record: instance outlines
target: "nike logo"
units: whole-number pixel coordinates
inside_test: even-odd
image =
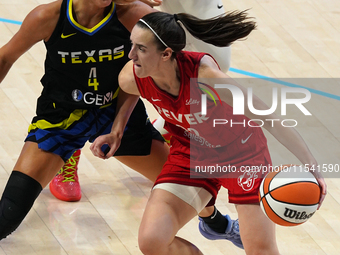
[[[73,34],[64,35],[62,32],[61,37],[63,39],[67,38],[76,34],[77,33],[71,33]]]
[[[161,101],[161,99],[155,99],[152,97],[151,96],[151,100],[155,102],[157,101]]]
[[[217,8],[219,9],[223,8],[223,5],[219,5],[218,3]]]
[[[214,219],[217,214],[217,210],[215,209],[214,215],[210,217],[210,219]]]
[[[245,144],[252,135],[252,132],[245,140],[241,139],[241,143],[244,144]]]

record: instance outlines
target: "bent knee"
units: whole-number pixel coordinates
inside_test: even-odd
[[[168,246],[166,241],[158,233],[152,232],[154,233],[141,232],[139,233],[138,242],[139,248],[144,255],[160,255],[167,254]]]

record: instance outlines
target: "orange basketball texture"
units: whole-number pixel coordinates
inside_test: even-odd
[[[317,181],[313,175],[302,167],[290,165],[288,166],[284,166],[276,172],[269,173],[263,180],[260,186],[259,195],[260,201],[260,205],[265,214],[274,222],[279,225],[286,226],[293,226],[301,224],[307,221],[315,212],[318,206],[320,195],[320,188]]]

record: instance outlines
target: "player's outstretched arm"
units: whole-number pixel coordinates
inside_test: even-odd
[[[131,31],[134,26],[138,21],[141,18],[145,15],[152,12],[157,12],[157,10],[142,2],[138,1],[135,1],[130,4],[122,5],[117,4],[116,10],[119,21],[124,25],[127,30],[131,32]]]
[[[140,0],[138,1],[142,2],[150,6],[151,7],[160,6],[162,4],[162,0]],[[114,0],[112,1],[114,2],[118,5],[125,5],[130,4],[139,0]]]
[[[58,20],[61,1],[58,1],[48,4],[41,5],[32,10],[26,17],[23,22],[18,32],[11,38],[9,42],[0,48],[0,82],[4,79],[13,64],[17,59],[34,45],[38,42],[43,40],[47,41],[51,35],[56,25]]]
[[[145,3],[146,4],[147,4],[152,7],[160,6],[162,4],[162,0],[140,0],[140,1]]]

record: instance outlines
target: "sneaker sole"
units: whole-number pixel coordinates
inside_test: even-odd
[[[62,196],[53,188],[52,183],[53,182],[50,182],[49,187],[50,191],[54,197],[55,196],[58,199],[62,201],[71,202],[76,202],[80,200],[81,198],[81,193],[80,196],[74,197],[66,197]]]
[[[244,249],[243,245],[241,245],[238,243],[233,242],[232,240],[228,239],[225,237],[221,237],[215,236],[211,234],[205,232],[202,230],[206,228],[202,227],[201,222],[199,224],[199,231],[206,239],[211,240],[225,240],[229,241],[239,248]]]

